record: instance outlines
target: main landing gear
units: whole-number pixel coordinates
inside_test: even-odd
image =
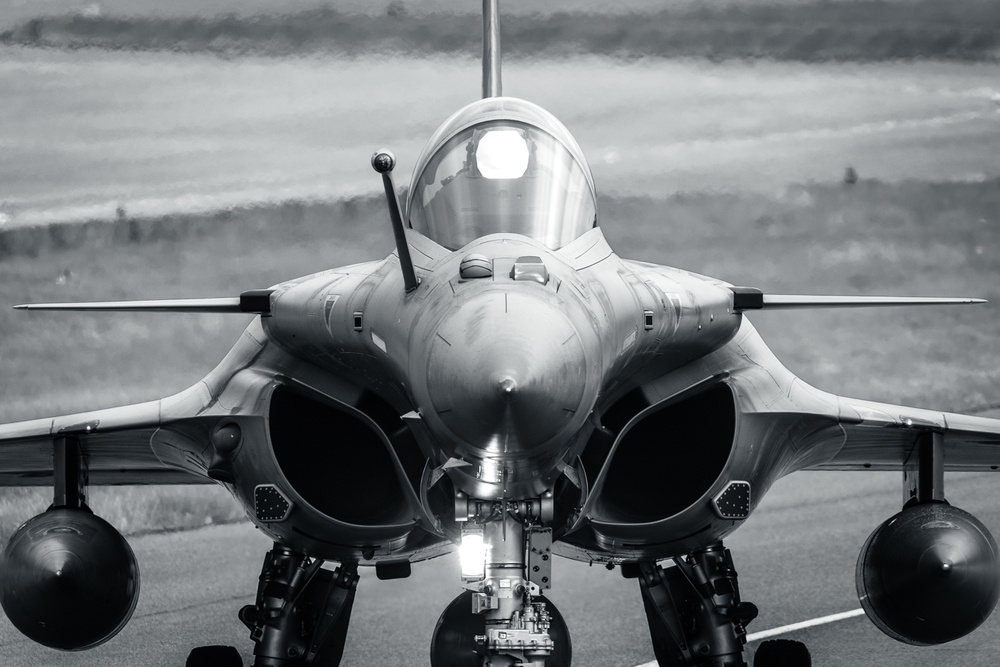
[[[622,573],[628,578],[638,578],[656,659],[660,667],[748,667],[743,657],[747,626],[758,614],[757,606],[741,600],[735,570],[730,552],[719,542],[681,558],[675,558],[673,567],[664,568],[652,561],[622,564]],[[784,640],[761,643],[754,662],[756,667],[810,667],[809,653],[801,643]]]
[[[545,497],[532,501],[476,501],[460,498],[465,522],[461,555],[466,589],[443,612],[434,631],[430,653],[431,667],[570,667],[572,656],[571,638],[562,615],[540,592],[551,586],[551,530],[544,527],[549,510]],[[650,560],[621,564],[624,577],[638,579],[657,663],[661,667],[748,667],[743,658],[747,625],[758,615],[756,606],[741,599],[730,550],[717,543],[675,560],[670,568]],[[339,666],[342,657],[358,580],[357,563],[345,563],[333,571],[321,568],[323,562],[276,544],[264,559],[255,604],[244,606],[239,615],[255,643],[253,667]],[[810,655],[802,643],[786,640],[762,641],[755,654],[754,667],[811,667]],[[238,651],[230,647],[210,646],[192,650],[186,667],[243,667]]]
[[[323,561],[310,558],[276,543],[266,556],[259,580],[256,603],[242,608],[238,617],[249,629],[255,645],[253,667],[292,667],[303,665],[322,667],[338,667],[342,657],[358,580],[357,563],[345,563],[333,571],[322,569]],[[238,652],[228,647],[201,647],[191,652],[186,667],[243,667]]]
[[[540,592],[551,586],[551,529],[541,527],[552,518],[551,495],[528,501],[474,501],[459,493],[457,500],[457,519],[465,524],[461,551],[463,576],[467,590],[456,598],[441,616],[432,637],[431,667],[570,667],[572,651],[568,628],[560,613]]]

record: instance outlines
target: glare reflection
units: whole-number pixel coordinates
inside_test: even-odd
[[[479,478],[487,482],[500,482],[501,480],[502,465],[500,461],[487,458],[481,462]]]
[[[471,580],[485,578],[485,565],[488,546],[484,542],[482,532],[463,532],[461,544],[459,550],[462,578]]]
[[[522,177],[527,169],[529,160],[529,152],[527,143],[520,131],[507,129],[489,131],[480,139],[476,152],[477,166],[482,176],[488,179],[516,179]]]

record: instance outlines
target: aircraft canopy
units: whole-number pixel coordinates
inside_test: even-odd
[[[502,232],[522,234],[538,240],[553,250],[562,247],[596,225],[596,197],[591,172],[576,141],[555,117],[533,104],[513,98],[486,98],[464,108],[447,121],[432,138],[416,166],[409,199],[409,225],[452,251],[482,236]]]

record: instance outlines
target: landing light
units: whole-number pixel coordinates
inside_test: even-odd
[[[484,543],[483,534],[477,531],[463,531],[461,544],[459,549],[462,577],[466,580],[478,580],[485,578],[485,568],[488,546]]]
[[[476,159],[478,168],[483,177],[490,179],[516,179],[522,177],[527,169],[529,158],[528,144],[519,130],[493,130],[488,132],[480,139],[476,152]]]

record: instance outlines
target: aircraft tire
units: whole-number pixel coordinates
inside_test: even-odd
[[[184,667],[244,667],[241,655],[237,649],[231,646],[214,645],[193,648],[188,657]]]
[[[784,639],[762,641],[755,654],[753,663],[754,667],[811,667],[811,657],[807,648],[802,642]]]

